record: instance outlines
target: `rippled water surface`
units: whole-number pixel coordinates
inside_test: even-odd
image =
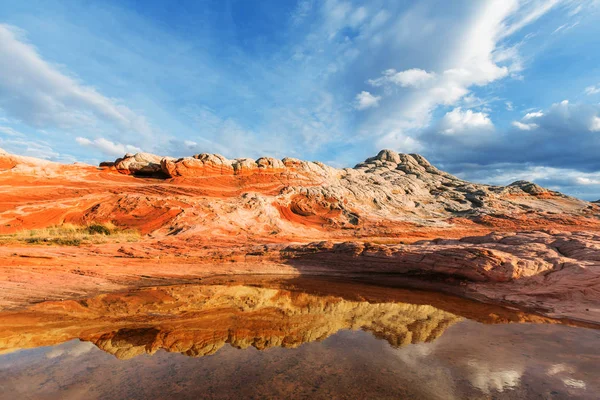
[[[223,284],[146,289],[131,293],[98,296],[87,300],[44,303],[23,311],[0,314],[0,399],[38,398],[59,399],[164,398],[414,398],[453,399],[524,398],[543,399],[576,398],[597,399],[600,388],[600,331],[589,327],[569,326],[543,317],[491,307],[446,296],[356,285],[306,281],[294,284]]]

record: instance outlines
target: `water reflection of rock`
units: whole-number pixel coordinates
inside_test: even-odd
[[[419,305],[394,302],[376,302],[347,300],[339,296],[310,294],[286,290],[244,286],[211,285],[207,286],[183,286],[155,288],[124,294],[107,294],[84,300],[42,303],[26,311],[9,314],[0,314],[0,324],[6,328],[0,331],[0,352],[56,344],[75,338],[91,342],[101,349],[124,360],[142,354],[152,354],[161,349],[196,357],[213,354],[226,344],[242,349],[252,346],[260,350],[273,347],[295,348],[304,343],[322,340],[341,330],[348,329],[367,331],[397,347],[413,343],[429,342],[435,340],[450,326],[463,318],[429,305]]]
[[[22,349],[54,345],[74,339],[84,340],[120,358],[130,358],[144,353],[152,354],[161,349],[196,357],[215,353],[226,344],[239,348],[296,347],[304,343],[322,340],[341,330],[358,329],[366,331],[396,347],[414,343],[430,342],[441,336],[448,327],[466,317],[487,324],[531,322],[535,323],[586,326],[576,321],[559,320],[441,294],[325,279],[307,278],[245,278],[235,281],[230,278],[216,278],[203,285],[168,286],[101,295],[83,300],[53,301],[36,304],[25,310],[0,313],[0,354]]]
[[[226,344],[241,349],[252,347],[260,350],[273,347],[295,348],[304,343],[322,340],[343,329],[361,329],[367,331],[397,347],[413,343],[429,342],[435,340],[450,326],[463,318],[427,305],[416,305],[400,303],[375,303],[351,301],[332,296],[318,296],[281,290],[242,286],[203,286],[160,289],[161,302],[140,304],[138,299],[124,299],[115,301],[110,296],[98,298],[85,304],[91,310],[111,309],[118,315],[138,315],[145,312],[156,317],[152,326],[139,323],[101,334],[81,337],[94,343],[101,349],[123,359],[131,358],[144,353],[152,354],[161,349],[196,357],[213,354]]]

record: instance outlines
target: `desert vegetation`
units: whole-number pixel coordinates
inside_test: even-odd
[[[122,229],[110,222],[100,223],[93,222],[86,225],[77,225],[66,223],[45,228],[26,230],[11,234],[0,235],[0,243],[4,243],[17,242],[31,244],[72,246],[77,246],[90,243],[121,242],[132,242],[138,240],[140,236],[139,232],[131,229]]]

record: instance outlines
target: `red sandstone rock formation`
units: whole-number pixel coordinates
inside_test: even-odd
[[[110,290],[143,284],[158,278],[181,279],[220,273],[387,273],[452,277],[466,282],[467,288],[488,298],[528,305],[553,302],[549,284],[565,304],[552,303],[554,312],[600,322],[595,303],[599,300],[598,239],[595,233],[600,227],[600,206],[542,188],[530,182],[519,181],[505,187],[469,183],[435,168],[422,157],[385,150],[352,168],[336,169],[322,164],[287,158],[280,160],[270,158],[229,160],[219,155],[203,154],[181,159],[167,158],[144,153],[127,156],[97,168],[81,164],[65,165],[0,153],[0,235],[65,223],[112,222],[119,227],[137,229],[144,236],[134,243],[85,244],[79,247],[42,247],[13,242],[0,247],[0,306],[17,306],[26,300]],[[578,248],[576,253],[563,252],[563,241]],[[44,289],[38,283],[55,279],[58,285]],[[577,230],[588,233],[568,234]],[[454,239],[427,241],[438,238]],[[401,244],[419,242],[411,246]]]

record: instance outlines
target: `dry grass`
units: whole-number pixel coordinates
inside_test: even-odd
[[[120,241],[132,242],[138,240],[141,234],[134,230],[124,230],[117,227],[114,224],[110,223],[93,223],[83,226],[79,226],[71,224],[63,224],[40,229],[26,230],[12,234],[0,235],[0,243],[5,243],[18,242],[30,244],[63,245],[74,246],[91,243],[122,242]]]

